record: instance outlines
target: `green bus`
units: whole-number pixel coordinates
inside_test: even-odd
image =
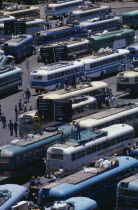
[[[90,43],[92,50],[97,51],[102,48],[110,48],[114,50],[127,47],[128,46],[134,43],[135,35],[135,33],[133,29],[123,29],[115,31],[105,33],[99,34],[99,33],[89,37],[88,38],[90,41]]]
[[[127,25],[131,27],[137,28],[138,26],[138,10],[130,12],[126,13],[123,13],[122,18],[122,23],[123,25]]]

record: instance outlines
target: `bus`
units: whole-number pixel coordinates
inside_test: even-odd
[[[97,77],[104,78],[104,76],[109,75],[114,73],[118,73],[119,71],[123,71],[131,67],[131,64],[130,53],[128,50],[124,49],[119,49],[114,52],[108,51],[111,49],[109,49],[105,51],[100,51],[97,53],[90,56],[84,57],[80,59],[76,59],[85,65],[84,66],[84,71],[87,76],[91,78],[95,78]]]
[[[52,127],[54,128],[47,128],[45,129],[46,131],[41,132],[37,134],[31,134],[23,136],[21,139],[14,139],[10,144],[1,146],[0,155],[0,176],[9,177],[16,177],[16,178],[29,176],[33,174],[37,176],[41,174],[43,165],[42,157],[43,159],[46,155],[46,152],[49,146],[50,146],[54,143],[58,142],[61,138],[61,133],[57,132],[57,128]],[[60,129],[62,129],[64,133],[64,138],[69,138],[67,137],[71,135],[71,130],[72,126],[61,126]]]
[[[138,94],[138,68],[134,68],[134,69],[129,70],[131,71],[120,72],[117,76],[117,80],[116,87],[117,91],[126,92],[127,92],[133,95]]]
[[[33,69],[32,70],[30,74],[30,87],[36,90],[36,92],[40,91],[49,90],[55,90],[60,88],[64,86],[64,81],[67,77],[68,81],[68,85],[72,83],[73,76],[75,76],[77,82],[81,80],[84,76],[84,72],[83,70],[84,68],[82,63],[77,61],[73,61],[67,62],[68,61],[63,62],[62,60],[62,62],[45,66],[46,67],[41,67]]]
[[[32,54],[34,49],[33,44],[33,36],[31,35],[19,35],[15,36],[11,39],[3,43],[2,47],[6,55],[10,55],[13,56],[16,61],[18,61],[22,59],[27,56],[31,55]]]
[[[77,10],[72,11],[68,13],[67,23],[73,23],[75,21],[81,22],[82,21],[98,17],[103,17],[110,14],[111,12],[111,7],[107,6],[99,6],[95,5],[91,6],[91,5],[89,6],[85,6]]]
[[[37,132],[42,130],[41,124],[41,120],[40,118],[37,110],[33,110],[29,111],[19,115],[19,130],[20,136],[22,136],[26,135],[30,133],[33,134],[37,133]]]
[[[57,209],[63,208],[63,205],[66,209],[83,210],[98,210],[98,207],[96,201],[95,201],[91,199],[86,197],[81,197],[82,196],[78,197],[72,197],[64,201],[58,201],[54,202],[54,204],[51,208],[51,209],[55,209],[59,208]]]
[[[17,184],[4,184],[0,185],[1,198],[0,201],[0,209],[6,210],[11,209],[13,205],[18,204],[16,203],[22,200],[25,200],[26,199],[27,189],[23,186],[21,186]]]
[[[4,10],[3,15],[10,15],[15,17],[16,19],[28,17],[40,18],[40,11],[39,7],[31,6],[30,8],[22,9],[14,11],[5,11]]]
[[[131,59],[136,58],[137,60],[138,56],[138,43],[134,43],[134,44],[127,47],[126,49],[130,51],[130,55]]]
[[[62,60],[73,60],[77,58],[78,56],[85,55],[89,53],[90,53],[90,41],[84,38],[79,37],[75,37],[68,40],[56,43],[48,44],[46,45],[42,45],[39,50],[38,61],[38,62],[41,61],[45,63],[54,63],[55,61],[58,62]]]
[[[110,125],[116,124],[123,123],[133,126],[135,130],[136,135],[138,134],[137,130],[138,122],[138,108],[137,103],[129,102],[130,103],[126,103],[118,104],[111,108],[89,116],[85,118],[82,118],[75,120],[79,122],[79,126],[84,129],[92,129],[90,130],[100,129],[106,127]]]
[[[120,181],[117,186],[116,199],[116,210],[133,210],[138,209],[138,173],[136,174],[131,176]]]
[[[138,26],[137,17],[138,19],[138,10],[134,11],[133,11],[125,13],[122,14],[122,23],[123,25],[127,25],[131,27],[137,28]]]
[[[119,30],[121,27],[121,21],[120,17],[114,17],[110,16],[112,17],[106,17],[108,18],[104,17],[96,18],[82,22],[81,21],[79,25],[82,27],[84,33],[85,33],[89,36],[90,34],[94,34],[99,32],[103,32],[105,30],[111,31],[115,30]]]
[[[70,140],[69,138],[64,144],[64,142],[55,144],[47,149],[47,159],[46,164],[48,169],[52,172],[59,171],[59,168],[63,167],[64,173],[68,173],[74,170],[83,166],[83,165],[88,166],[104,156],[106,157],[110,157],[117,153],[118,155],[122,155],[129,144],[134,145],[135,141],[134,136],[134,128],[131,126],[124,124],[115,124],[108,127],[106,127],[102,129],[93,131],[85,130],[80,132],[81,139],[76,139],[76,136],[73,134],[77,131],[72,131],[72,135]],[[72,143],[69,142],[71,141]]]
[[[114,167],[108,170],[103,169],[99,168],[93,168],[91,169],[91,173],[84,169],[60,179],[60,180],[50,184],[38,187],[40,189],[38,193],[38,205],[41,207],[45,206],[48,207],[50,206],[52,202],[57,201],[65,200],[71,197],[82,196],[90,198],[95,200],[97,203],[100,209],[108,209],[109,205],[115,201],[116,188],[119,181],[132,175],[137,173],[138,169],[138,161],[135,159],[131,157],[123,156],[119,156],[115,159],[117,159],[118,164]]]
[[[73,11],[73,10],[78,8],[82,3],[83,5],[83,0],[72,0],[70,1],[57,1],[57,3],[51,3],[46,5],[45,8],[45,16],[59,17],[60,16],[64,15],[64,16],[68,14],[69,11]]]
[[[89,39],[92,46],[92,49],[96,51],[100,50],[102,48],[106,48],[108,47],[114,50],[127,47],[129,45],[134,43],[134,39],[135,33],[133,29],[121,29],[117,31],[116,31],[99,33],[89,37],[87,38]]]
[[[20,67],[10,66],[1,66],[0,69],[0,93],[5,93],[5,92],[13,90],[13,89],[18,90],[18,87],[22,85],[22,76],[23,72],[21,68]]]
[[[63,26],[61,27],[55,28],[47,30],[41,31],[36,34],[36,45],[48,44],[51,43],[64,40],[74,37],[83,36],[85,36],[85,33],[83,33],[82,28],[81,26],[76,26],[72,27],[68,26]]]
[[[29,17],[30,18],[25,18],[17,19],[19,25],[21,21],[22,23],[22,21],[25,22],[26,26],[26,34],[32,35],[35,39],[35,37],[37,32],[44,30],[44,19]]]

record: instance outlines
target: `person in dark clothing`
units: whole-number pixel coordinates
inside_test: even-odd
[[[22,100],[20,99],[18,104],[19,110],[19,112],[22,112],[23,111],[22,104]]]
[[[75,75],[73,75],[72,82],[73,89],[74,88],[76,88],[76,79]]]
[[[32,176],[30,182],[29,183],[29,187],[34,186],[35,186],[35,178],[36,177]]]
[[[15,120],[18,121],[18,109],[16,104],[15,107]]]
[[[29,102],[29,101],[31,94],[30,90],[27,88],[26,93],[27,102]]]
[[[1,104],[0,107],[0,122],[1,120],[1,115],[2,113],[1,108]]]
[[[18,124],[15,120],[15,122],[13,126],[15,135],[17,137]]]
[[[64,83],[64,89],[67,90],[68,88],[68,80],[69,79],[65,78]]]
[[[10,131],[10,136],[14,135],[13,134],[13,126],[14,128],[12,121],[13,120],[10,120],[8,126],[8,127]]]
[[[1,115],[2,127],[2,128],[6,128],[6,118],[3,112]]]

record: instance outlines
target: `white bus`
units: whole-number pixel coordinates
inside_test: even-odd
[[[94,114],[87,116],[89,117],[77,119],[76,121],[79,122],[80,127],[84,129],[89,129],[94,130],[99,129],[115,124],[124,123],[130,125],[134,127],[136,133],[138,133],[137,129],[138,125],[138,107],[136,103],[130,102],[128,103],[123,103],[115,106],[107,110]]]
[[[117,76],[117,82],[116,87],[117,91],[128,92],[131,94],[138,94],[138,68],[134,68],[136,69],[131,69],[130,71],[120,72]]]
[[[90,163],[94,163],[95,161],[106,156],[110,157],[111,156],[115,153],[119,155],[123,153],[125,148],[127,148],[129,142],[132,146],[135,142],[134,137],[134,128],[131,126],[124,124],[115,124],[93,132],[88,130],[82,131],[80,133],[81,139],[74,139],[73,134],[69,140],[61,143],[58,143],[50,147],[47,151],[47,163],[46,161],[47,166],[52,172],[57,171],[62,167],[64,171],[64,172],[68,172],[77,168],[79,168],[85,165],[86,166],[90,164]],[[74,132],[73,130],[72,133]]]
[[[45,6],[45,16],[51,16],[56,17],[64,15],[67,15],[69,11],[73,11],[73,10],[78,8],[82,3],[83,5],[83,0],[73,0],[71,1],[59,1],[56,3],[52,3]]]
[[[17,11],[4,11],[3,14],[5,15],[9,15],[13,16],[17,19],[21,18],[30,17],[40,18],[40,11],[39,7],[31,6],[30,8],[15,10]]]
[[[121,18],[119,17],[99,17],[101,18],[96,18],[82,22],[81,21],[79,25],[82,27],[84,32],[88,34],[90,30],[90,34],[94,34],[99,32],[103,32],[105,30],[111,31],[120,29],[121,25]]]
[[[105,94],[108,94],[109,90],[108,84],[102,81],[95,81],[91,82],[82,82],[79,84],[77,84],[75,89],[72,87],[67,91],[63,89],[55,91],[53,91],[49,93],[42,94],[36,98],[39,99],[39,97],[44,100],[61,100],[65,100],[76,97],[87,95],[87,96],[91,96],[97,99],[97,101],[99,100],[103,100],[105,96]]]
[[[72,23],[77,20],[80,22],[86,20],[98,17],[103,17],[111,13],[111,7],[107,6],[100,6],[100,7],[96,5],[92,6],[85,6],[77,10],[71,11],[73,12],[69,12],[67,20],[67,23]]]
[[[6,92],[11,90],[14,89],[18,90],[18,87],[22,85],[22,75],[23,73],[21,68],[13,66],[2,66],[4,67],[0,67],[0,93]]]
[[[48,65],[45,67],[41,67],[33,69],[32,68],[32,72],[30,74],[30,87],[35,89],[36,91],[51,90],[58,89],[64,86],[64,81],[67,77],[68,81],[68,84],[71,84],[73,76],[75,76],[78,83],[84,76],[84,67],[82,63],[77,61],[73,61],[71,62],[62,62],[54,64]]]
[[[103,52],[102,52],[99,50],[98,54],[85,57],[81,59],[79,59],[80,62],[84,64],[84,70],[87,75],[87,76],[92,78],[95,77],[99,77],[103,78],[106,74],[107,75],[114,73],[118,73],[117,72],[126,70],[126,69],[131,67],[131,64],[130,53],[128,50],[124,49],[119,49],[114,52],[109,52],[108,50]]]

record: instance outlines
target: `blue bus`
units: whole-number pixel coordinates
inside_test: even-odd
[[[16,139],[11,142],[11,144],[2,146],[0,152],[0,176],[11,177],[17,177],[30,175],[33,173],[37,175],[40,173],[39,168],[41,171],[41,166],[42,158],[46,156],[46,152],[49,146],[56,142],[60,141],[61,135],[62,134],[57,133],[57,129],[55,128],[51,128],[44,132],[39,135],[33,135],[32,137],[28,136],[24,137],[26,138],[21,140]],[[62,126],[61,129],[64,130],[65,138],[71,133],[71,127],[73,126]],[[37,166],[38,170],[36,171]],[[50,132],[47,131],[52,131]]]
[[[31,55],[32,54],[34,49],[33,42],[33,36],[31,35],[17,35],[19,36],[15,36],[11,39],[3,43],[3,49],[6,55],[10,55],[14,57],[15,60],[20,60],[27,56]]]
[[[51,182],[50,184],[43,187],[39,190],[38,197],[38,204],[40,207],[47,206],[47,208],[50,204],[56,200],[56,201],[65,200],[71,197],[82,196],[90,198],[95,200],[97,203],[100,209],[108,209],[108,205],[111,203],[115,202],[116,189],[118,182],[124,178],[125,178],[134,174],[138,171],[138,160],[135,159],[131,157],[123,156],[119,156],[121,157],[116,157],[118,164],[114,167],[108,170],[100,169],[99,167],[97,168],[92,168],[93,171],[90,173],[86,173],[85,170],[81,170],[55,182],[54,185]]]
[[[67,39],[74,37],[76,37],[81,36],[86,34],[82,31],[82,27],[80,26],[76,26],[72,27],[68,26],[63,26],[61,27],[55,28],[39,32],[36,35],[36,45],[46,44]]]
[[[120,181],[117,186],[116,201],[116,210],[137,210],[138,208],[138,173],[134,175]]]
[[[130,51],[130,55],[131,59],[136,58],[138,58],[138,43],[134,43],[134,44],[127,47],[126,49]]]
[[[5,185],[0,185],[0,210],[7,210],[11,209],[13,205],[17,204],[17,202],[18,202],[25,199],[26,198],[26,194],[27,190],[24,186],[22,186],[15,184],[3,184]]]

